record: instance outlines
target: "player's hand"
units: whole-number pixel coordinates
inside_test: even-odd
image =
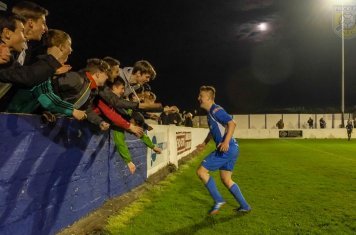
[[[57,75],[63,74],[68,72],[68,71],[72,69],[73,68],[69,65],[64,64],[64,65],[61,66],[63,67],[58,68],[55,73]]]
[[[105,131],[109,129],[110,125],[110,124],[104,121],[102,121],[99,126],[102,131]]]
[[[223,143],[219,143],[219,146],[218,144],[217,149],[219,149],[219,151],[223,152],[227,152],[229,149],[229,143],[221,142]]]
[[[135,173],[136,167],[134,163],[133,162],[129,162],[127,165],[131,174],[134,174]]]
[[[138,137],[140,138],[143,134],[143,128],[142,128],[138,126],[136,126],[132,124],[130,124],[130,126],[128,130],[134,134]]]
[[[201,143],[203,144],[200,144],[196,146],[196,150],[200,151],[205,148],[206,144],[205,143]]]
[[[152,149],[155,153],[160,154],[162,153],[162,149],[156,146]]]
[[[73,108],[73,112],[72,115],[75,119],[80,121],[86,119],[87,117],[86,113],[85,112],[85,111],[74,109]]]

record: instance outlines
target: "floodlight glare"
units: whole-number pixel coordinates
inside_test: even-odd
[[[266,31],[268,28],[268,24],[266,23],[260,23],[260,25],[259,23],[257,27],[259,31]]]

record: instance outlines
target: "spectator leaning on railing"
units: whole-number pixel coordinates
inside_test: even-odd
[[[62,114],[68,116],[72,116],[78,120],[82,120],[86,118],[86,114],[85,111],[75,109],[73,104],[65,101],[61,99],[58,95],[56,95],[53,89],[52,80],[56,80],[58,77],[54,77],[35,87],[31,91],[33,96],[34,96],[44,109],[56,114]],[[63,54],[60,61],[63,66],[67,62],[68,58],[72,51],[71,45],[72,45],[71,37],[65,32],[60,30],[54,29],[50,29],[46,38],[45,44],[49,50],[55,46],[61,49]],[[50,114],[46,112],[43,116],[50,115]],[[51,121],[55,121],[54,120],[53,116]]]
[[[136,171],[136,167],[132,160],[131,154],[125,141],[125,135],[124,130],[128,131],[134,134],[140,138],[146,146],[150,148],[157,153],[161,153],[162,150],[153,144],[149,137],[145,134],[144,134],[142,129],[147,129],[148,125],[144,121],[144,117],[138,112],[132,112],[132,110],[127,110],[127,115],[123,116],[119,114],[108,104],[103,100],[101,98],[97,104],[97,113],[104,115],[108,119],[110,120],[111,126],[113,129],[113,139],[115,143],[117,151],[126,163],[129,169],[132,174]],[[118,77],[114,79],[114,82],[109,82],[108,86],[117,97],[122,99],[124,92],[125,87],[125,83],[122,78]]]
[[[111,89],[106,86],[102,87],[104,88],[100,88],[99,93],[100,97],[103,99],[113,107],[118,113],[125,112],[123,109],[135,109],[133,110],[139,109],[143,110],[156,109],[161,109],[162,105],[159,103],[141,103],[138,101],[129,101],[125,99],[120,99],[112,93]],[[106,56],[103,60],[107,62],[113,70],[110,69],[109,75],[109,79],[113,81],[113,80],[119,76],[119,74],[123,75],[122,69],[120,68],[120,64],[119,60],[113,58],[108,56]],[[125,89],[128,89],[129,84],[125,81]],[[137,95],[136,92],[134,95],[138,96]]]
[[[30,88],[43,82],[54,75],[57,69],[61,68],[61,63],[59,63],[59,58],[63,55],[59,48],[55,47],[46,55],[42,55],[38,57],[38,61],[28,66],[23,66],[15,59],[14,54],[10,55],[8,62],[0,65],[0,82],[9,83],[9,84],[2,85],[2,95],[1,104],[1,110],[4,111],[13,98],[19,87],[23,87]],[[23,24],[24,20],[20,17],[16,16],[11,13],[2,13],[0,15],[0,27],[1,39],[8,49],[13,53],[19,53],[24,49],[25,43],[23,32],[24,28]],[[28,98],[23,101],[28,102],[29,98]]]
[[[110,67],[106,62],[100,59],[96,58],[92,58],[87,60],[87,64],[85,68],[78,72],[70,72],[58,77],[57,79],[53,80],[53,84],[54,90],[62,99],[70,103],[72,103],[74,108],[85,111],[87,116],[87,120],[93,124],[98,126],[102,130],[104,131],[108,129],[110,125],[106,122],[98,114],[94,112],[93,107],[93,103],[98,101],[98,87],[103,86],[108,77],[107,72],[109,71]]]
[[[124,78],[125,84],[125,92],[124,97],[128,97],[132,92],[136,95],[135,89],[136,90],[143,85],[148,82],[155,79],[156,76],[156,72],[153,67],[149,62],[145,60],[141,60],[136,62],[133,67],[126,67],[120,70],[120,77]]]
[[[28,65],[32,64],[38,60],[37,56],[41,54],[46,54],[44,46],[41,42],[42,36],[46,33],[48,29],[46,23],[46,18],[49,14],[48,10],[33,2],[27,1],[23,1],[16,4],[12,9],[13,13],[20,16],[24,18],[24,28],[23,32],[27,42],[24,49],[18,54],[16,59],[19,64],[24,65]],[[26,105],[11,107],[13,106],[9,106],[7,111],[12,112],[23,112],[28,113],[33,110],[37,103],[35,102],[31,103],[32,99],[33,100],[31,91],[28,89],[17,89],[12,98],[17,104],[23,103],[27,103]]]

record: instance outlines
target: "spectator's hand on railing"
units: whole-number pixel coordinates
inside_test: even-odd
[[[99,126],[102,131],[105,131],[109,129],[110,125],[110,124],[104,121],[102,121]]]
[[[156,146],[152,149],[155,153],[160,154],[162,153],[162,149]]]
[[[136,135],[136,136],[140,138],[143,134],[143,128],[141,128],[141,127],[130,124],[130,126],[128,130],[132,133]]]
[[[134,163],[133,162],[129,162],[127,165],[131,174],[134,174],[135,173],[136,167]]]
[[[72,115],[75,119],[80,121],[86,119],[87,117],[86,112],[81,110],[73,109],[73,111]]]
[[[65,65],[61,65],[63,66],[57,69],[55,74],[58,75],[66,73],[70,70],[72,69],[71,65],[69,65],[63,64]]]

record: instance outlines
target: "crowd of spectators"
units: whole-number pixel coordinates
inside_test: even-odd
[[[165,125],[173,125],[180,126],[193,127],[193,114],[190,112],[183,111],[181,114],[177,106],[173,106],[169,107],[170,106],[165,106],[163,111],[160,115],[158,120],[158,124]],[[196,114],[196,110],[194,113]]]
[[[71,117],[79,121],[87,121],[96,129],[100,131],[107,131],[110,127],[114,132],[114,141],[118,151],[128,165],[132,174],[136,170],[125,142],[125,132],[129,132],[142,139],[145,144],[155,152],[160,153],[161,149],[154,145],[144,132],[153,128],[144,121],[151,118],[162,124],[171,124],[192,126],[192,113],[187,113],[182,117],[179,113],[179,109],[175,106],[163,108],[161,103],[156,102],[156,95],[148,84],[156,78],[156,72],[152,64],[146,60],[139,60],[131,66],[122,67],[119,60],[110,56],[102,58],[87,58],[86,66],[78,71],[74,71],[67,63],[68,58],[72,52],[72,39],[70,35],[61,29],[48,29],[46,22],[48,15],[48,10],[34,2],[22,1],[7,11],[0,11],[0,112],[40,114],[45,122],[55,123],[59,116]],[[163,112],[160,117],[157,113]]]

